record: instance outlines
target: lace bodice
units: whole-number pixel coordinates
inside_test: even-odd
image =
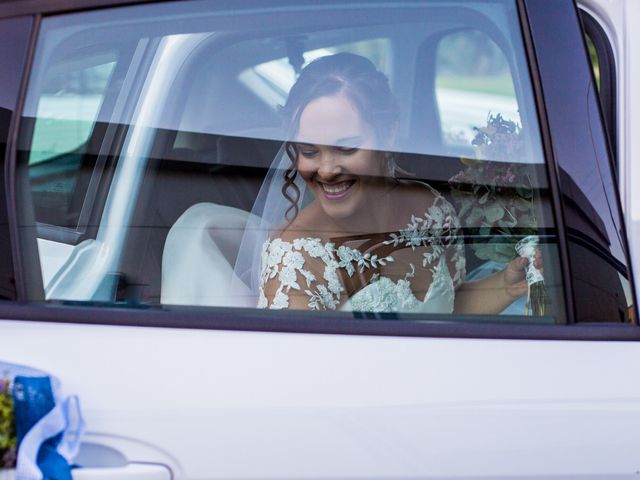
[[[403,230],[369,236],[367,241],[357,248],[350,247],[340,238],[324,241],[316,237],[295,238],[290,241],[277,237],[266,241],[262,250],[261,281],[258,308],[282,309],[290,307],[290,296],[304,294],[308,300],[307,307],[312,310],[338,309],[380,312],[421,312],[452,313],[456,287],[462,283],[465,273],[465,260],[462,239],[457,236],[460,226],[454,208],[437,192],[434,202],[422,216],[412,215],[411,220]],[[419,262],[409,262],[404,276],[392,278],[384,274],[385,267],[396,261],[393,253],[403,249],[420,250]],[[411,283],[425,276],[415,275],[420,268],[429,269],[432,282],[417,289],[426,292],[423,298],[417,298]],[[273,294],[266,298],[266,285]]]

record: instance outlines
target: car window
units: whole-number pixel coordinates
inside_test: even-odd
[[[324,56],[335,54],[341,52],[349,52],[364,55],[371,59],[378,68],[388,76],[389,72],[389,61],[391,57],[389,38],[376,38],[339,45],[328,45],[319,49],[304,51],[298,61],[292,65],[289,57],[282,57],[249,67],[240,73],[239,80],[267,103],[275,109],[286,101],[288,92],[295,82],[297,75],[301,69],[312,61]]]
[[[509,65],[504,53],[496,44],[487,33],[468,29],[445,35],[438,41],[436,57],[436,95],[445,150],[453,154],[456,150],[464,154],[473,155],[472,141],[475,136],[475,128],[486,123],[488,115],[498,113],[518,124],[522,124],[518,111],[518,104]]]
[[[35,110],[32,139],[30,145],[28,162],[32,196],[37,220],[45,224],[75,229],[78,225],[81,208],[86,197],[86,187],[83,183],[82,172],[87,169],[86,160],[88,153],[89,139],[96,125],[98,114],[103,102],[117,59],[117,52],[107,50],[85,55],[56,59],[49,64],[45,75],[41,78],[38,86],[31,91],[27,107]]]
[[[586,46],[593,73],[593,77],[598,94],[603,118],[612,150],[615,166],[618,167],[617,154],[617,84],[616,61],[611,42],[603,27],[596,18],[586,11],[580,11]]]
[[[532,86],[514,1],[498,0],[490,2],[448,1],[396,4],[341,3],[280,9],[239,7],[230,11],[213,2],[173,2],[43,18],[25,105],[19,159],[32,182],[18,185],[35,215],[23,214],[22,224],[38,226],[38,252],[23,252],[41,259],[41,284],[46,300],[191,308],[229,308],[309,310],[330,310],[337,318],[378,312],[411,321],[449,316],[450,320],[558,324],[566,323],[557,228]],[[73,237],[55,233],[58,227],[75,228],[83,214],[85,227]],[[84,188],[73,178],[79,170],[87,174]],[[90,53],[77,45],[91,45]]]
[[[594,42],[588,34],[586,34],[585,39],[589,55],[597,88],[599,91],[601,87],[600,76],[600,63],[597,50],[596,50]]]

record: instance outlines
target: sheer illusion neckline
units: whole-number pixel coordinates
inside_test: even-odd
[[[427,301],[434,285],[447,285],[449,292],[446,297],[453,298],[453,290],[461,283],[464,276],[464,253],[461,241],[457,236],[459,225],[454,209],[439,193],[432,204],[422,216],[413,215],[405,228],[392,232],[334,237],[327,241],[311,236],[285,240],[279,237],[267,240],[263,247],[259,306],[269,308],[288,308],[291,293],[307,295],[309,309],[335,309],[341,306],[345,298],[358,309],[381,311],[393,311],[400,308],[416,309],[418,305]],[[416,257],[422,262],[410,263],[404,276],[395,280],[381,274],[381,269],[394,261],[394,252],[409,248],[426,250]],[[417,290],[428,291],[424,299],[417,298],[410,287],[415,275],[416,267],[429,269],[432,275],[431,284]],[[364,291],[370,292],[380,290],[371,300],[377,302],[374,306],[368,299],[364,303],[355,301],[368,297]],[[265,294],[265,287],[268,283],[275,292],[269,300]],[[352,248],[347,244],[361,242],[358,248]],[[452,277],[449,271],[449,261],[455,271]],[[384,296],[384,304],[377,303]],[[446,252],[452,252],[447,260]]]

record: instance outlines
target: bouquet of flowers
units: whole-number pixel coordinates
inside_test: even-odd
[[[537,235],[538,231],[531,169],[531,165],[512,161],[524,156],[524,139],[519,125],[511,120],[505,120],[501,114],[493,115],[489,113],[486,127],[474,127],[476,133],[473,142],[476,159],[463,158],[464,169],[452,177],[449,181],[461,223],[467,232],[475,237],[469,245],[479,259],[507,263],[519,255],[531,258],[526,277],[529,282],[529,299],[528,306],[534,315],[544,315],[545,294],[542,276],[533,265],[533,258],[538,241]]]
[[[11,468],[15,467],[17,452],[17,441],[14,417],[14,411],[9,379],[0,377],[0,469],[5,468]]]

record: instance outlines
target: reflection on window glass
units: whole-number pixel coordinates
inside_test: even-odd
[[[63,64],[52,70],[44,81],[38,104],[35,128],[29,163],[34,164],[74,150],[83,144],[88,138],[97,116],[103,98],[104,90],[115,65],[115,60],[82,68],[73,65]]]
[[[474,128],[484,126],[490,113],[502,115],[505,119],[520,123],[520,119],[510,69],[503,52],[491,39],[488,34],[475,30],[468,30],[446,36],[439,42],[436,63],[436,94],[441,120],[443,141],[446,145],[467,148],[475,135]]]
[[[115,54],[102,52],[93,56],[61,61],[53,64],[43,77],[38,91],[30,91],[26,105],[37,105],[35,117],[27,119],[34,124],[28,157],[29,173],[37,221],[44,223],[75,228],[78,223],[82,201],[80,189],[87,188],[80,180],[83,158],[87,157],[87,143],[96,123],[107,85],[115,67]]]
[[[594,75],[596,82],[597,89],[600,90],[600,65],[597,51],[593,42],[589,35],[585,35],[588,51]]]
[[[389,42],[385,39],[372,39],[336,46],[332,46],[306,51],[300,50],[299,55],[294,55],[265,62],[247,69],[240,74],[239,79],[250,89],[263,98],[263,100],[273,107],[280,105],[286,100],[287,93],[295,81],[301,69],[312,61],[324,56],[342,52],[348,52],[366,56],[371,59],[379,69],[386,72],[389,53]],[[292,45],[303,48],[303,44],[297,42]]]
[[[492,26],[506,39],[500,49],[477,25],[488,21],[483,2],[345,5],[337,12],[328,7],[299,6],[292,10],[225,11],[215,2],[172,2],[44,19],[29,93],[37,102],[35,130],[22,129],[36,217],[41,223],[48,208],[49,228],[39,230],[44,293],[47,299],[147,305],[260,308],[266,320],[270,309],[324,310],[341,319],[369,311],[407,320],[470,321],[565,323],[556,229],[530,84],[513,81],[529,78],[516,13],[510,0],[494,4],[503,11]],[[70,242],[61,232],[67,224],[65,204],[58,204],[47,182],[66,177],[64,173],[48,177],[41,165],[61,165],[75,155],[93,181],[89,190],[73,189],[73,200],[94,223]],[[94,52],[114,51],[114,41],[136,54],[118,59],[88,60],[73,45],[91,44]],[[67,138],[45,147],[44,124],[50,119],[69,120]],[[108,175],[93,175],[96,154],[82,149],[88,138],[114,166]],[[61,68],[46,59],[51,54],[78,68]]]

